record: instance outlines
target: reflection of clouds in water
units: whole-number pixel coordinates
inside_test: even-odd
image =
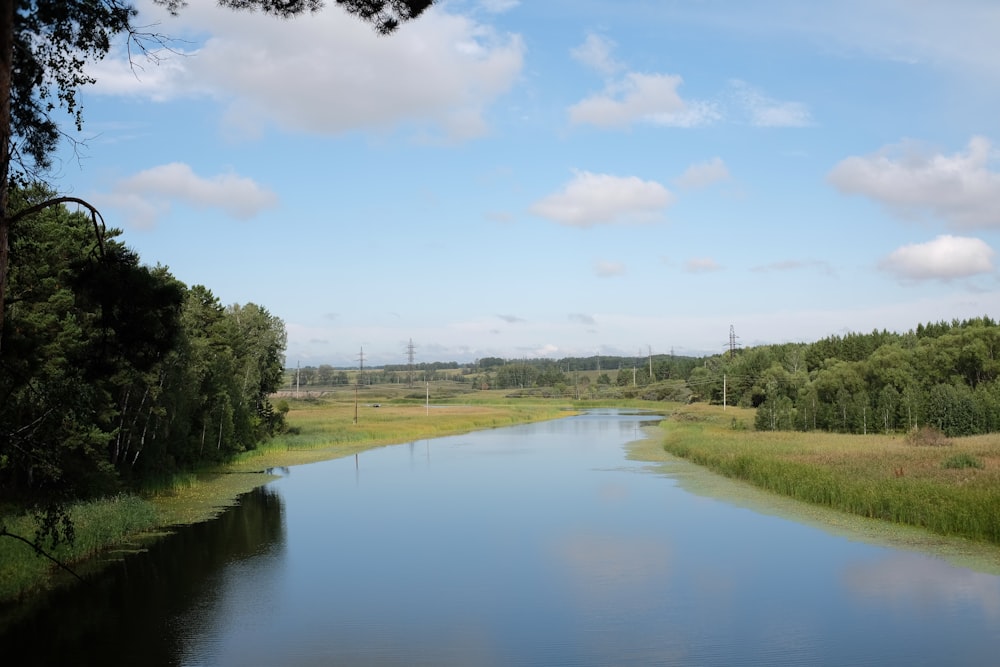
[[[553,545],[554,556],[563,565],[571,580],[573,587],[583,594],[604,596],[623,589],[651,586],[655,582],[665,581],[669,573],[670,548],[664,542],[644,537],[617,536],[586,534],[569,534],[556,539]]]
[[[629,489],[627,485],[623,483],[606,483],[600,486],[598,493],[601,500],[605,502],[620,502],[626,500],[629,494]]]
[[[869,598],[878,598],[895,605],[918,605],[921,609],[938,610],[943,606],[975,605],[991,617],[1000,618],[1000,577],[954,567],[944,562],[920,555],[902,552],[892,552],[887,557],[875,562],[855,563],[844,570],[844,581],[847,589],[856,595]]]

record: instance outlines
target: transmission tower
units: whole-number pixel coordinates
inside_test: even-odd
[[[411,338],[408,343],[407,347],[408,369],[408,386],[412,388],[413,371],[413,367],[415,355],[415,347]]]
[[[731,357],[735,356],[738,345],[737,340],[738,338],[735,333],[735,329],[733,325],[730,326],[729,341],[729,352]]]

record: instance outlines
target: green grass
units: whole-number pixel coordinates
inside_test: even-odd
[[[952,440],[948,448],[918,447],[908,443],[905,437],[882,435],[861,436],[820,433],[766,432],[732,429],[733,419],[752,424],[752,412],[699,405],[680,410],[662,424],[664,449],[669,452],[727,476],[746,481],[764,489],[796,499],[863,516],[919,527],[942,535],[963,537],[1000,545],[1000,437],[982,436]]]
[[[132,550],[137,548],[136,537],[156,526],[158,521],[157,511],[153,503],[133,495],[122,495],[103,500],[75,505],[68,510],[77,535],[72,543],[61,543],[52,550],[45,545],[47,552],[61,562],[74,565],[114,549]],[[2,536],[0,540],[0,600],[16,598],[46,585],[59,570],[51,561],[37,555],[31,546],[9,536]],[[33,515],[21,515],[3,518],[8,532],[33,541],[37,525]]]

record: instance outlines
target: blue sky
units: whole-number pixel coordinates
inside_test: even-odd
[[[355,365],[362,346],[367,364],[404,363],[410,339],[420,361],[653,353],[710,354],[724,350],[732,325],[742,346],[812,340],[849,331],[908,330],[921,322],[1000,314],[995,248],[1000,244],[1000,6],[992,0],[645,0],[444,1],[390,37],[380,37],[335,7],[290,22],[224,10],[196,1],[174,18],[141,0],[139,21],[175,38],[172,51],[128,64],[123,50],[90,68],[98,82],[85,92],[85,147],[64,154],[53,184],[59,191],[90,199],[148,264],[165,264],[182,282],[207,285],[224,303],[258,302],[287,323],[287,363]]]

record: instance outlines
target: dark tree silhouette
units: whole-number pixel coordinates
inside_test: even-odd
[[[51,157],[62,135],[53,114],[60,107],[72,117],[78,129],[82,127],[83,115],[77,99],[78,89],[94,80],[83,70],[87,60],[100,60],[107,55],[116,36],[125,35],[130,47],[144,53],[150,43],[164,43],[166,37],[148,32],[137,23],[140,14],[131,3],[120,0],[3,0],[0,4],[0,351],[2,346],[7,287],[11,220],[9,213],[9,188],[13,185],[26,186],[42,178],[50,166]],[[368,23],[380,34],[391,34],[401,23],[416,18],[432,4],[433,0],[335,0],[336,6]],[[324,8],[324,0],[218,0],[218,5],[240,11],[258,11],[284,19]],[[183,11],[187,0],[154,0],[174,13]]]

